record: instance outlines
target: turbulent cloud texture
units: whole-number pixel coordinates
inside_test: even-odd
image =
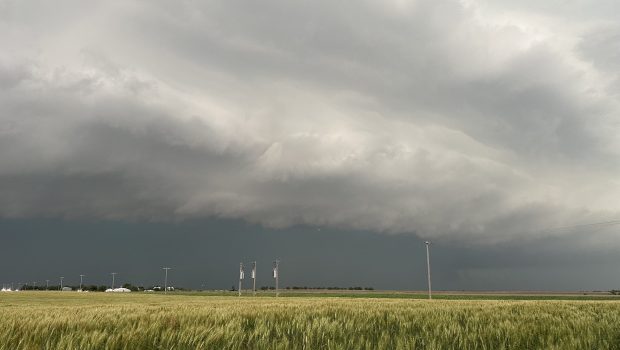
[[[189,1],[72,1],[0,0],[0,38],[4,48],[0,54],[0,217],[54,217],[147,220],[173,220],[194,217],[237,218],[271,227],[312,225],[395,233],[412,232],[422,237],[499,241],[562,233],[548,228],[620,218],[620,70],[619,21],[612,16],[615,2],[561,2],[549,8],[532,3],[465,1]]]

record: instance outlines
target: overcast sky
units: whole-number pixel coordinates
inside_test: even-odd
[[[616,0],[493,1],[478,0],[284,1],[162,1],[0,0],[0,239],[0,253],[11,262],[0,267],[0,281],[33,272],[33,265],[17,262],[24,246],[42,254],[49,249],[48,239],[63,246],[96,251],[93,269],[104,264],[103,246],[89,244],[114,231],[112,242],[135,248],[133,264],[164,246],[181,258],[191,242],[166,238],[171,232],[215,247],[232,261],[252,257],[244,251],[255,245],[265,260],[277,242],[291,253],[288,261],[301,271],[311,271],[316,260],[330,261],[329,271],[307,279],[314,284],[333,284],[374,246],[376,274],[354,279],[350,283],[403,289],[424,287],[423,281],[408,283],[387,266],[418,262],[422,240],[432,240],[438,253],[438,276],[444,276],[444,288],[587,289],[620,287],[620,274],[612,267],[620,265],[620,225],[584,225],[620,220],[620,5]],[[323,247],[347,241],[342,258],[328,257]],[[412,247],[413,260],[391,261],[388,257],[406,252],[401,243]],[[47,269],[72,266],[49,256]],[[187,266],[184,282],[198,284],[189,277],[198,273]],[[216,284],[229,286],[223,274]]]

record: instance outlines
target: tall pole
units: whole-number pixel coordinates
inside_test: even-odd
[[[59,289],[60,288],[59,290],[62,291],[63,285],[63,281],[64,277],[60,277],[60,285]]]
[[[427,262],[427,269],[428,289],[428,298],[431,299],[432,299],[431,276],[430,263],[430,259],[429,254],[430,256],[429,249],[430,241],[425,241],[426,248]]]
[[[243,263],[240,263],[239,278],[239,286],[238,295],[240,298],[241,294],[242,286],[242,281],[244,278],[244,276]]]
[[[111,289],[114,289],[115,279],[115,275],[118,273],[114,272],[113,272],[111,273],[112,277],[112,284]]]
[[[279,295],[279,264],[280,260],[278,259],[277,258],[274,262],[273,276],[275,280],[276,286],[276,297],[280,296]]]
[[[83,279],[83,277],[86,275],[80,274],[80,285],[79,290],[82,291]]]
[[[253,287],[253,295],[256,296],[256,274],[257,264],[255,260],[253,263],[252,271]]]
[[[172,269],[168,267],[164,267],[161,269],[165,270],[165,286],[164,291],[165,289],[165,294],[167,294],[167,284],[168,270]]]

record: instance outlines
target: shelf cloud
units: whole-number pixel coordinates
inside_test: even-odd
[[[6,218],[62,217],[119,220],[178,220],[207,217],[232,218],[276,228],[304,225],[396,233],[413,233],[423,238],[496,242],[560,235],[572,230],[554,228],[620,219],[620,65],[620,28],[611,2],[575,1],[552,9],[530,2],[440,1],[224,1],[111,1],[95,4],[74,0],[47,1],[21,0],[0,3],[0,38],[4,47],[0,55],[0,216]],[[599,240],[609,243],[618,235],[606,225]]]

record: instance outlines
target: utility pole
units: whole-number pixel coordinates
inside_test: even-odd
[[[430,261],[430,257],[429,249],[430,243],[429,241],[425,241],[426,248],[427,262],[427,269],[428,289],[428,298],[431,299],[432,299],[431,277]]]
[[[86,275],[80,274],[80,285],[79,290],[82,291],[83,279],[83,277]]]
[[[113,272],[111,273],[112,277],[112,284],[111,289],[114,289],[115,279],[115,275],[118,273],[114,272]]]
[[[253,280],[253,295],[256,296],[256,274],[257,264],[255,260],[253,263],[251,276]]]
[[[243,263],[240,263],[239,278],[239,286],[238,295],[240,298],[241,294],[242,286],[242,282],[244,278],[244,272],[243,267],[244,269]]]
[[[168,270],[172,269],[168,267],[164,267],[161,269],[165,270],[165,294],[167,294],[167,282],[168,274]]]
[[[60,285],[59,290],[62,291],[63,285],[63,281],[64,277],[60,277]]]
[[[279,295],[279,264],[280,260],[278,259],[277,258],[274,262],[273,275],[274,280],[275,278],[276,288],[276,297],[280,296]]]

